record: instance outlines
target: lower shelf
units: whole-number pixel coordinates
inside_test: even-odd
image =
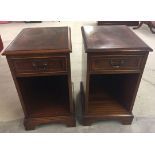
[[[122,100],[118,100],[120,99],[113,93],[114,89],[116,92],[116,88],[115,90],[114,85],[113,83],[113,88],[110,84],[107,86],[105,85],[109,83],[108,82],[105,78],[104,80],[107,82],[103,83],[103,78],[99,79],[95,78],[97,79],[95,81],[91,79],[90,81],[91,81],[90,91],[88,103],[88,114],[92,115],[105,116],[109,116],[124,115],[128,115],[129,113],[126,106],[122,102]],[[109,90],[110,86],[112,88],[111,91]],[[117,79],[116,78],[117,83],[119,83]],[[108,77],[108,81],[110,78],[111,77]],[[119,89],[118,91],[120,91]]]
[[[79,116],[79,121],[84,125],[90,125],[95,122],[98,121],[109,120],[113,120],[120,121],[123,125],[131,124],[133,119],[133,113],[128,110],[128,106],[126,106],[126,100],[125,96],[120,97],[119,95],[125,95],[121,92],[123,92],[123,90],[119,90],[115,89],[115,83],[112,83],[112,85],[106,80],[111,80],[109,77],[109,76],[103,80],[103,78],[97,78],[95,75],[95,81],[94,78],[90,80],[91,85],[90,86],[88,101],[87,105],[85,102],[84,103],[86,97],[83,89],[83,85],[81,82],[81,103],[82,103],[81,107],[82,109],[81,116]],[[119,84],[119,80],[116,78],[115,82]],[[112,89],[108,89],[110,85]],[[104,84],[103,82],[104,80]]]
[[[134,93],[135,89],[138,79],[138,74],[116,74],[114,75],[91,75],[90,77],[89,86],[88,105],[88,113],[94,115],[103,115],[101,116],[110,115],[126,115],[130,114],[131,110],[130,110],[132,103]]]
[[[29,101],[29,108],[28,113],[30,117],[38,117],[55,116],[63,116],[68,115],[70,114],[69,109],[69,102],[64,100],[64,101],[59,100],[55,100],[55,101],[49,98],[45,95],[43,97],[43,93],[42,95],[42,99],[41,97],[39,101],[39,99],[34,101]],[[50,95],[49,93],[48,95]]]
[[[60,76],[56,76],[34,77],[18,78],[18,82],[20,87],[26,110],[28,117],[32,118],[43,117],[61,116],[65,116],[70,115],[69,93],[68,82],[67,75]]]
[[[88,110],[88,114],[92,115],[105,116],[111,116],[116,115],[114,116],[118,115],[120,116],[123,115],[128,115],[129,113],[120,103],[115,100],[105,100],[102,102],[89,102]]]

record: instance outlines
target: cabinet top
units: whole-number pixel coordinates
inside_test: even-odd
[[[68,27],[39,27],[37,28],[26,28],[21,31],[17,36],[10,44],[4,52],[3,55],[25,54],[33,54],[52,53],[66,53],[71,52],[72,49],[71,44],[71,35],[70,28]]]
[[[86,53],[87,52],[96,52],[101,51],[99,52],[112,51],[152,51],[152,49],[143,41],[132,31],[126,26],[85,26],[83,27],[82,28],[82,32],[84,43]]]

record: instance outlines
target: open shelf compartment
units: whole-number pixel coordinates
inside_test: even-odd
[[[19,78],[17,79],[21,90],[22,96],[26,106],[26,110],[29,116],[32,117],[41,117],[60,116],[69,115],[70,112],[69,107],[69,96],[68,79],[67,75],[63,75],[59,76],[49,76],[33,77],[29,77],[23,78],[25,77]]]
[[[108,75],[104,74],[106,75],[90,75],[89,88],[88,108],[88,113],[94,115],[98,114],[99,115],[106,115],[104,116],[113,115],[126,115],[130,114],[130,110],[133,97],[133,91],[135,90],[137,82],[138,82],[138,74],[112,74]]]

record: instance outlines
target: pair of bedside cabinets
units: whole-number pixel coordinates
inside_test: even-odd
[[[19,97],[20,99],[25,116],[24,121],[25,130],[33,130],[37,125],[51,123],[63,123],[70,127],[76,126],[75,112],[76,108],[73,97],[73,83],[71,82],[70,55],[72,51],[71,38],[71,31],[69,27],[44,27],[40,28],[27,28],[21,31],[19,34],[3,53],[6,56]],[[140,82],[147,58],[148,54],[152,49],[147,45],[126,26],[84,26],[82,29],[83,42],[82,61],[82,80],[80,84],[80,94],[81,101],[80,105],[82,110],[80,119],[83,125],[90,125],[96,121],[105,120],[116,120],[122,122],[122,124],[131,124],[133,117],[132,110]]]

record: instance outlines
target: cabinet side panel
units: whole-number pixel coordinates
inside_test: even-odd
[[[88,93],[89,87],[88,89],[89,85],[88,70],[88,66],[87,53],[85,53],[84,45],[83,44],[82,53],[82,82],[83,86],[82,84],[83,88],[83,97],[84,95],[83,100],[84,100],[83,103],[82,108],[83,106],[83,112],[86,113],[88,108]]]
[[[16,89],[21,103],[25,116],[26,118],[28,116],[24,102],[23,97],[22,99],[22,94],[21,94],[19,85],[15,75],[15,71],[12,63],[10,58],[8,57],[7,56],[7,61],[9,65],[9,66],[12,76]]]
[[[75,110],[74,107],[73,103],[74,105],[73,100],[73,94],[74,92],[72,90],[72,86],[71,73],[70,60],[70,54],[67,54],[67,64],[68,68],[67,66],[68,70],[68,80],[69,94],[69,98],[70,108],[70,112],[73,113],[74,113]]]
[[[141,69],[141,73],[139,75],[136,86],[135,85],[135,90],[134,90],[132,99],[131,103],[129,107],[130,112],[132,112],[132,111],[134,104],[135,100],[138,90],[141,80],[145,66],[148,56],[149,53],[147,52],[144,56]]]

